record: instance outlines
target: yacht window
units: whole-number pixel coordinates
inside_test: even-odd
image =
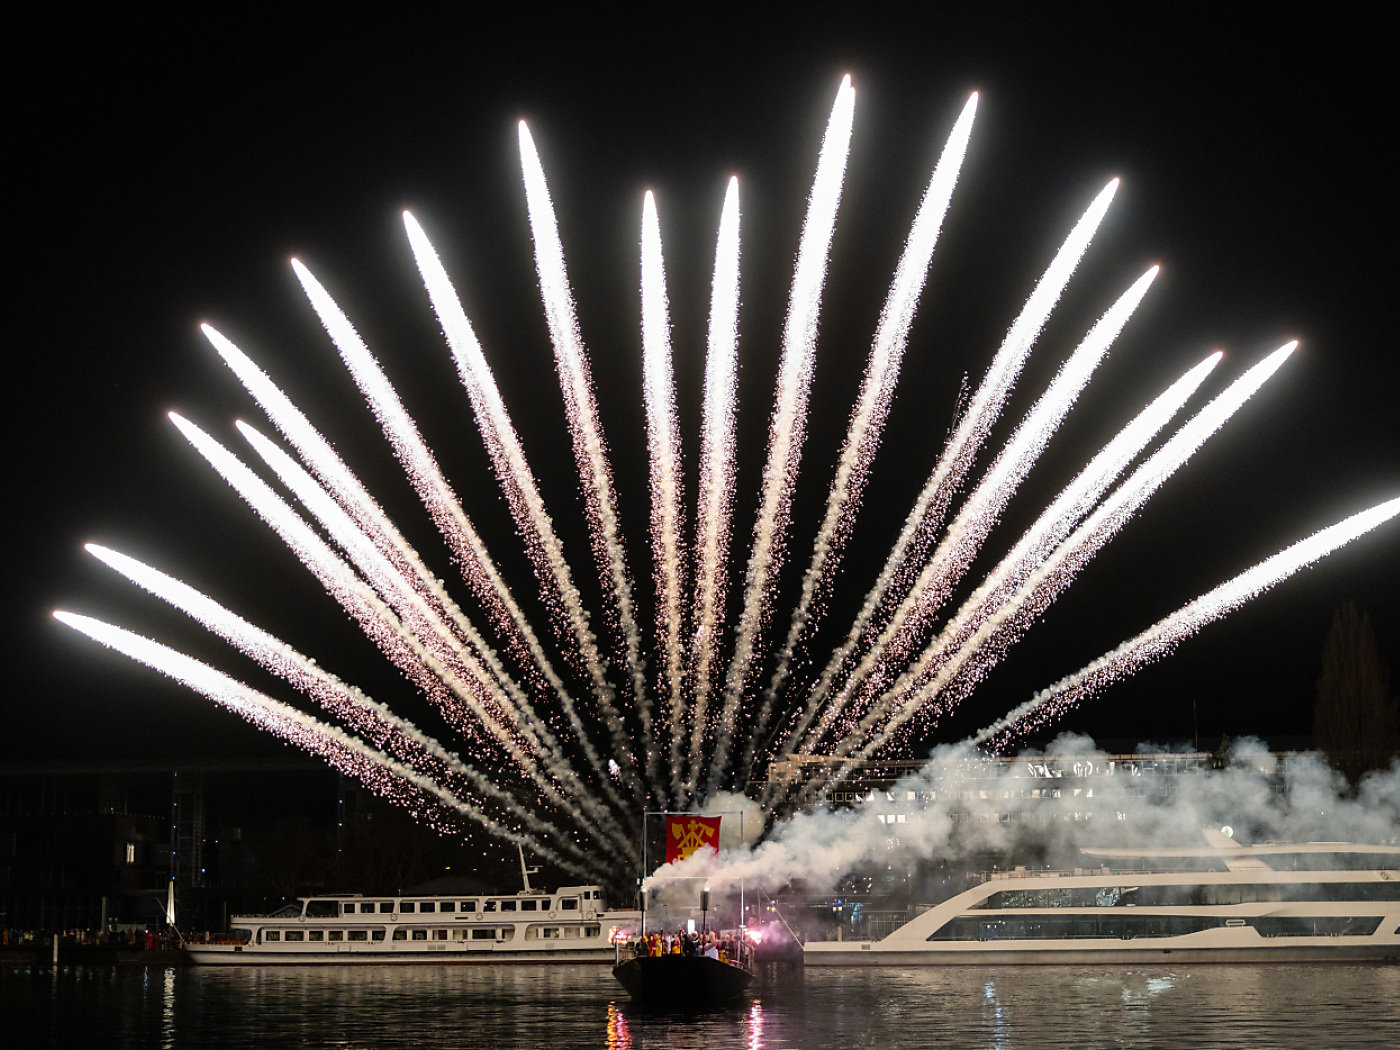
[[[347,902],[343,904],[342,909],[343,914],[354,914],[356,911],[356,906],[354,902]]]
[[[344,931],[340,930],[332,930],[328,932],[328,940],[334,942],[344,941]]]
[[[496,932],[494,928],[476,928],[471,930],[471,936],[473,940],[494,940]]]
[[[362,929],[348,931],[348,941],[368,941],[368,930]]]
[[[506,900],[501,902],[501,910],[504,912],[512,912],[516,911],[517,902],[513,900]]]
[[[308,941],[317,942],[323,941],[324,937],[323,931],[317,930],[308,931]]]
[[[407,930],[403,928],[397,928],[393,930],[392,939],[394,941],[407,941]]]
[[[422,913],[431,913],[435,911],[435,903],[430,901],[420,902],[418,910]]]
[[[414,903],[406,901],[400,904],[400,910],[402,913],[409,914],[414,913],[415,907]]]
[[[414,929],[412,932],[412,940],[417,941],[422,941],[427,939],[427,929]]]
[[[306,906],[306,914],[311,917],[340,917],[340,900],[308,900]]]
[[[498,902],[495,900],[487,900],[482,910],[485,912],[490,913],[497,911]]]
[[[380,902],[378,906],[379,913],[392,913],[394,910],[394,902]]]
[[[477,909],[477,905],[475,901],[464,901],[460,903],[462,912],[475,912]]]
[[[281,935],[280,931],[274,930],[265,931],[265,940],[271,942],[280,941]]]
[[[577,910],[579,903],[577,898],[565,898],[560,900],[560,907],[564,910]]]
[[[520,902],[520,911],[535,911],[537,908],[537,902],[534,900],[524,900]]]
[[[290,930],[286,932],[285,941],[290,942],[299,942],[303,940],[303,932],[299,930]]]
[[[455,902],[441,902],[439,909],[441,912],[448,913],[455,912],[456,908]]]
[[[374,929],[371,933],[371,939],[374,941],[381,941],[385,940],[385,930],[381,928],[379,929]]]

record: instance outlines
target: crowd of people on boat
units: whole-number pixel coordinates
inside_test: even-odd
[[[653,932],[637,938],[633,943],[638,956],[662,956],[666,955],[703,956],[725,962],[739,961],[742,942],[740,931],[715,931],[691,932],[681,929],[674,932]]]

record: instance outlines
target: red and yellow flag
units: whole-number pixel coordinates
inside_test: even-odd
[[[719,834],[722,817],[671,816],[666,819],[666,847],[665,862],[670,863],[688,858],[698,850],[705,847],[718,850]]]

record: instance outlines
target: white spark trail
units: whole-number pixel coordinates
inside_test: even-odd
[[[717,238],[706,365],[697,517],[695,631],[691,648],[692,712],[689,756],[681,756],[679,731],[672,738],[672,787],[677,799],[696,788],[707,723],[707,707],[713,684],[713,671],[726,601],[735,476],[735,425],[740,252],[738,179],[729,178]]]
[[[867,738],[855,753],[861,756],[872,754],[886,743],[927,701],[942,692],[977,654],[997,636],[997,656],[1027,629],[1074,579],[1080,569],[1125,525],[1142,505],[1268,380],[1298,346],[1295,340],[1279,348],[1244,373],[1181,428],[1143,464],[1030,575],[1010,600],[989,617],[932,679],[909,698],[879,733]]]
[[[735,718],[742,700],[761,632],[770,612],[770,583],[782,562],[792,494],[805,435],[808,398],[813,368],[818,315],[837,210],[840,200],[853,121],[854,91],[848,75],[842,81],[825,132],[801,239],[783,336],[777,395],[769,428],[768,454],[763,476],[761,502],[755,525],[734,652],[726,675],[724,703],[718,720],[716,750],[705,793],[712,793],[728,762]]]
[[[378,504],[330,445],[295,405],[247,355],[209,324],[200,327],[221,357],[312,471],[375,544],[427,596],[455,618],[463,615],[436,578]]]
[[[583,665],[591,682],[596,703],[610,723],[614,737],[622,731],[614,702],[614,693],[567,560],[485,356],[444,267],[420,225],[407,210],[402,215],[415,260],[472,406],[477,425],[542,589],[542,596],[561,637],[574,639],[570,651]],[[569,691],[547,660],[540,663],[549,684],[557,696],[600,786],[617,807],[623,806],[606,773],[603,761],[589,738]]]
[[[636,618],[616,509],[611,470],[600,425],[587,356],[580,335],[554,211],[539,158],[525,121],[519,123],[520,156],[541,292],[590,521],[595,556],[613,600],[616,619],[624,640],[626,665],[632,684],[633,698],[642,726],[642,752],[654,748]],[[636,760],[621,731],[621,718],[608,711],[613,748],[623,769],[631,775]]]
[[[1065,713],[1071,705],[1102,690],[1113,682],[1168,654],[1178,643],[1312,563],[1400,514],[1400,497],[1351,516],[1300,541],[1206,593],[1072,675],[1047,688],[971,738],[971,747],[989,743],[998,748],[1005,746],[1010,739]]]
[[[509,841],[520,843],[576,874],[587,876],[587,870],[555,852],[531,835],[502,824],[470,801],[463,800],[437,783],[365,743],[290,706],[273,699],[187,655],[136,634],[91,618],[58,610],[53,615],[57,620],[100,643],[152,668],[238,714],[256,726],[325,759],[336,768],[362,782],[381,795],[402,801],[402,788],[427,796],[451,811],[476,822]]]
[[[1153,265],[1113,305],[1091,329],[1019,425],[972,494],[967,498],[914,584],[829,705],[815,734],[821,736],[843,714],[862,686],[881,679],[886,668],[907,663],[910,653],[932,616],[939,610],[979,551],[1010,500],[1074,404],[1093,373],[1141,301],[1160,269]],[[896,683],[896,691],[923,674],[922,661]],[[878,720],[888,709],[890,698],[872,707],[867,717]]]
[[[465,779],[474,791],[506,809],[536,834],[554,839],[563,850],[586,862],[586,856],[553,825],[541,820],[487,777],[470,767],[431,736],[324,669],[280,639],[250,623],[196,589],[137,560],[95,543],[85,544],[86,551],[140,587],[182,611],[265,668],[274,673],[348,724],[351,729],[420,773],[448,783]]]
[[[820,616],[820,597],[837,568],[856,515],[893,398],[912,321],[967,148],[979,98],[973,92],[953,128],[933,172],[908,237],[883,308],[859,396],[851,418],[822,521],[786,640],[779,652],[778,663],[764,697],[757,726],[750,743],[744,765],[749,766],[756,745],[764,739],[775,702],[785,682],[795,650],[810,621]]]
[[[481,662],[478,651],[453,639],[445,622],[387,559],[383,557],[348,514],[293,460],[250,426],[240,422],[237,428],[272,469],[348,554],[352,562],[398,613],[404,626],[413,632],[434,655],[436,666],[446,669],[450,677],[444,681],[540,791],[560,805],[568,804],[555,785],[536,770],[540,758],[551,776],[579,790],[577,800],[599,823],[609,824],[609,815],[591,798],[569,764],[548,726],[535,718],[522,691],[511,679],[497,680]]]
[[[465,512],[380,365],[338,305],[305,266],[295,259],[290,262],[306,293],[351,374],[373,410],[423,504],[458,559],[464,577],[482,603],[500,635],[522,656],[526,667],[542,675],[564,704],[572,704],[567,691]],[[462,631],[500,679],[508,679],[492,650],[454,606],[448,606],[456,627]],[[576,733],[586,740],[581,725],[576,725]]]
[[[915,503],[881,571],[841,646],[833,653],[811,693],[796,732],[804,732],[814,713],[824,705],[841,669],[845,667],[893,589],[934,536],[952,498],[1001,411],[1033,345],[1099,225],[1120,183],[1116,177],[1101,191],[1069,234],[1013,323],[979,387]]]
[[[362,629],[377,642],[460,730],[474,734],[479,725],[487,731],[489,739],[549,798],[565,806],[555,786],[535,769],[535,761],[512,735],[512,728],[501,724],[479,699],[488,679],[478,665],[468,662],[465,680],[460,671],[468,652],[443,652],[442,640],[430,627],[425,638],[380,599],[253,471],[192,423],[172,412],[169,416],[191,444],[279,535],[326,587],[356,617]],[[376,552],[368,539],[342,528],[344,541],[374,569],[385,589],[402,597],[407,586],[394,568]],[[298,483],[307,497],[334,523],[336,513],[345,514],[322,492],[319,497],[297,478],[310,479],[283,455],[283,467],[291,466],[285,481]],[[619,839],[618,847],[625,852],[631,848],[609,823],[605,829]],[[408,605],[409,616],[423,617],[425,605]],[[464,702],[475,720],[468,719],[460,707]],[[577,802],[587,806],[586,797]]]
[[[650,459],[651,537],[656,595],[656,632],[665,668],[659,675],[669,697],[669,713],[664,729],[671,742],[683,731],[684,639],[685,617],[681,599],[686,582],[682,508],[681,449],[676,414],[670,330],[661,239],[654,197],[649,189],[644,196],[641,239],[641,300],[644,392]],[[648,749],[648,774],[653,785],[661,782],[662,749],[660,745]]]

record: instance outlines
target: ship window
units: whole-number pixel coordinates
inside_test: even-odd
[[[446,941],[448,938],[448,931],[445,929],[437,929],[433,931],[433,935],[431,939],[439,941]]]
[[[265,931],[265,940],[271,942],[280,941],[281,935],[280,931],[274,930]]]
[[[593,926],[584,927],[584,936],[594,938],[599,937],[601,930],[600,926],[595,925]]]
[[[1251,923],[1262,937],[1299,936],[1369,936],[1375,933],[1383,917],[1326,916],[1314,917],[1270,916],[1252,918]]]
[[[429,901],[419,902],[418,910],[422,913],[431,913],[435,911],[435,903]]]
[[[471,935],[473,940],[492,940],[496,937],[494,928],[476,928],[471,930]]]
[[[475,901],[464,901],[460,903],[462,912],[475,912],[477,909],[477,905]]]
[[[458,941],[463,941],[468,939],[469,935],[469,930],[464,927],[458,927],[453,930],[453,940]]]
[[[533,900],[524,900],[519,902],[521,911],[533,911],[537,910],[537,901]]]
[[[324,937],[323,931],[317,930],[308,931],[308,940],[314,942],[319,942],[323,941]]]
[[[381,928],[379,929],[375,929],[371,931],[371,939],[374,941],[381,941],[385,940],[385,930]]]
[[[290,942],[299,942],[303,940],[303,933],[299,930],[286,930],[285,941]]]
[[[313,917],[340,917],[340,900],[308,900],[306,904],[306,915]]]
[[[407,941],[407,930],[403,928],[395,928],[392,935],[392,940],[397,941]]]
[[[353,902],[346,902],[343,906],[342,910],[344,914],[354,914],[356,911],[356,904]]]
[[[414,913],[415,909],[415,904],[412,902],[405,901],[400,903],[400,910],[402,913],[409,914]]]
[[[330,930],[328,933],[328,940],[332,942],[339,942],[344,940],[344,931],[340,930]]]
[[[378,906],[379,913],[392,913],[394,910],[394,902],[380,902]]]
[[[577,898],[566,898],[560,900],[560,907],[564,910],[577,910],[579,903]]]
[[[455,902],[449,902],[440,902],[439,912],[450,913],[455,912],[456,908]]]
[[[418,941],[426,940],[428,931],[425,929],[413,929],[411,932],[411,940]]]
[[[348,941],[368,941],[368,930],[358,929],[360,930],[352,930],[348,931]]]
[[[487,900],[484,904],[482,911],[489,913],[497,911],[498,901],[494,900]]]
[[[517,902],[513,900],[506,900],[501,902],[501,910],[504,912],[513,912],[517,910],[516,908]]]

